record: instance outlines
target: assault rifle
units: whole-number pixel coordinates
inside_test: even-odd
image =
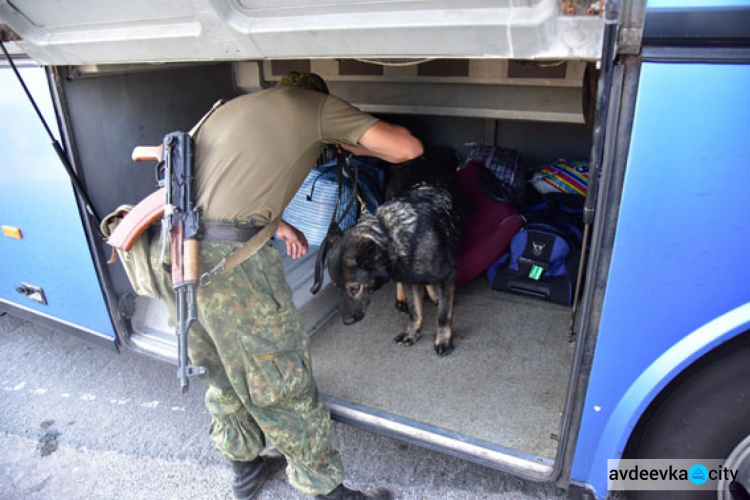
[[[182,132],[172,132],[165,136],[162,145],[153,147],[144,146],[136,147],[132,155],[133,161],[157,160],[157,177],[159,184],[164,190],[164,209],[162,226],[164,247],[161,255],[166,255],[166,237],[168,232],[171,251],[171,272],[176,304],[177,317],[176,332],[178,343],[178,373],[182,393],[187,392],[189,385],[189,377],[205,373],[205,367],[192,366],[188,364],[188,331],[197,318],[197,289],[199,282],[199,245],[200,215],[195,203],[193,188],[193,166],[194,162],[193,141],[189,134]]]

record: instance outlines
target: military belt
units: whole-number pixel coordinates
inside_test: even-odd
[[[205,220],[201,222],[201,239],[205,241],[218,241],[241,242],[246,242],[263,229],[264,226],[251,223],[247,224],[241,224],[230,222],[207,221]]]

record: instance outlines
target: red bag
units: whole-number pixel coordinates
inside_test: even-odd
[[[480,174],[485,167],[479,163],[471,162],[458,172],[459,180],[466,194],[473,204],[465,221],[464,230],[457,254],[457,285],[465,284],[483,273],[508,250],[512,237],[523,227],[523,219],[515,206],[511,204],[497,202],[489,198],[483,191],[480,184]]]

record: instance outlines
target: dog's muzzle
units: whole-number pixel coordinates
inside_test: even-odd
[[[350,315],[346,315],[342,313],[342,320],[344,324],[348,326],[356,323],[360,321],[364,318],[365,314],[363,313],[355,313]]]

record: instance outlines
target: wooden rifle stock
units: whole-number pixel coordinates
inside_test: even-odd
[[[164,145],[162,144],[158,146],[139,146],[135,147],[132,153],[131,157],[133,162],[146,161],[154,161],[161,162],[163,158]]]

